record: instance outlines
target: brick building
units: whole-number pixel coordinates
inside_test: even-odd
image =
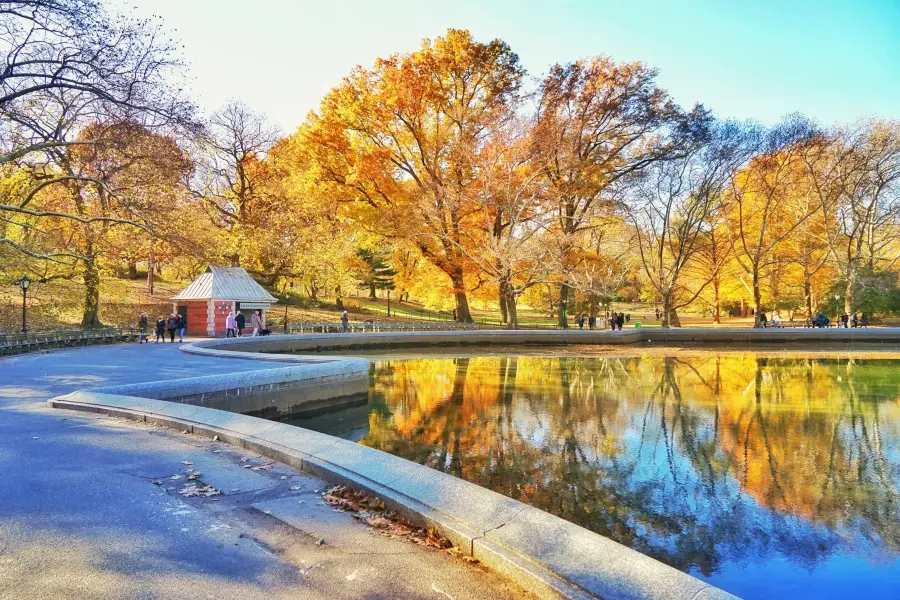
[[[173,298],[174,311],[187,317],[187,335],[221,337],[225,335],[225,321],[230,310],[236,315],[241,311],[246,318],[247,327],[249,327],[252,313],[261,309],[265,324],[266,313],[277,300],[260,285],[242,268],[209,266],[206,271]]]

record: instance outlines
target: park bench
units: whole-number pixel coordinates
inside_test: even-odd
[[[137,329],[129,328],[105,328],[93,330],[57,330],[41,332],[30,334],[0,334],[0,355],[9,354],[15,354],[50,348],[79,346],[100,343],[108,343],[126,341],[133,341],[139,338],[140,333]]]
[[[778,323],[774,328],[806,328],[811,327],[809,321],[783,321]]]
[[[433,322],[390,322],[368,321],[351,321],[348,325],[348,332],[356,333],[361,332],[389,332],[422,331],[474,330],[479,328],[479,324],[463,324],[452,322],[437,321]],[[313,322],[291,323],[288,328],[291,333],[343,333],[343,327],[340,321],[335,322]]]

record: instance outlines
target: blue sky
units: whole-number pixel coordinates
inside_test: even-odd
[[[191,65],[192,89],[202,107],[210,110],[235,97],[268,115],[288,133],[301,123],[309,110],[357,64],[371,65],[376,57],[416,49],[422,38],[439,36],[449,27],[470,29],[478,39],[500,38],[509,43],[531,75],[538,76],[551,64],[603,53],[621,61],[641,60],[660,69],[659,82],[684,106],[700,100],[721,117],[755,118],[768,123],[797,110],[827,125],[867,116],[900,118],[900,0],[747,0],[538,1],[460,0],[428,1],[374,0],[110,0],[135,15],[160,15],[184,47],[184,55]]]

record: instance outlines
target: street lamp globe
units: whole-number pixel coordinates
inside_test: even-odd
[[[21,289],[22,287],[23,292],[28,290],[29,287],[31,282],[30,278],[26,275],[23,275],[23,276],[20,281]]]

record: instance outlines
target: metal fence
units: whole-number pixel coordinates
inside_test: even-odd
[[[352,333],[373,332],[433,331],[470,331],[491,327],[475,323],[469,324],[439,321],[400,322],[360,321],[352,321],[348,324],[347,331]],[[289,327],[290,333],[340,333],[344,331],[342,324],[338,322],[304,322],[300,323],[291,323]]]

